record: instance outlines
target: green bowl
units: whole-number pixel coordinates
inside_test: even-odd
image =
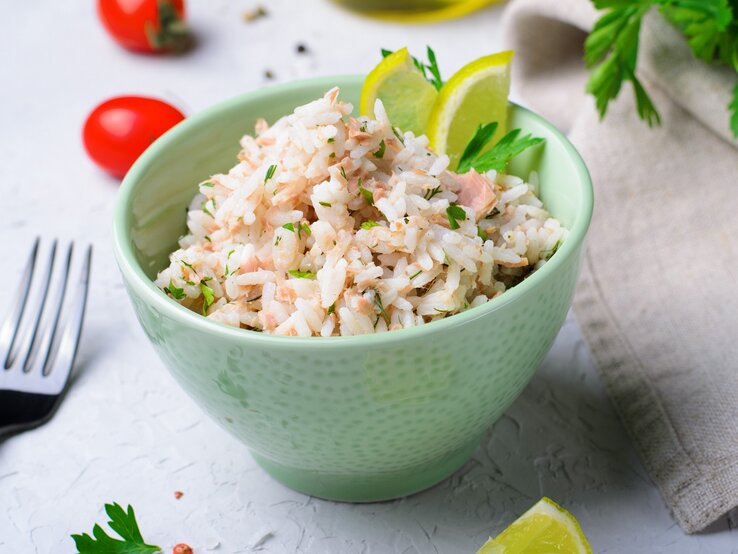
[[[569,141],[551,124],[525,108],[510,104],[511,125],[545,138],[545,146],[515,158],[510,172],[527,177],[533,169],[540,174],[540,194],[550,212],[571,230],[569,237],[546,265],[516,287],[484,305],[423,326],[375,335],[321,338],[282,337],[232,328],[206,319],[168,298],[152,282],[185,229],[185,211],[201,180],[234,165],[241,135],[251,131],[258,116],[273,121],[338,84],[342,97],[357,104],[363,77],[337,76],[290,83],[248,93],[191,116],[161,137],[141,156],[123,181],[114,214],[114,251],[138,319],[165,364],[185,391],[218,423],[245,443],[258,463],[277,480],[298,491],[334,500],[365,502],[401,497],[424,489],[449,476],[471,456],[485,430],[508,408],[532,377],[564,321],[574,290],[593,203],[591,181],[584,163]]]

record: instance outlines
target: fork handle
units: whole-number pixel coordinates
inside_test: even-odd
[[[45,421],[37,421],[39,414],[53,414],[55,405],[60,399],[60,395],[49,395],[9,390],[0,390],[0,434],[11,432],[18,427],[27,427],[31,422],[40,424]]]

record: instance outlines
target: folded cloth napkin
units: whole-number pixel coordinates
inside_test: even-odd
[[[611,398],[648,471],[680,526],[688,533],[699,531],[738,505],[738,142],[730,135],[727,108],[736,79],[736,73],[695,61],[680,34],[654,12],[644,22],[638,71],[662,116],[662,126],[650,130],[637,117],[630,85],[625,86],[603,122],[599,120],[592,98],[584,95],[586,75],[582,60],[583,40],[598,15],[588,0],[517,0],[509,6],[503,23],[507,45],[516,51],[513,84],[525,101],[567,132],[589,166],[595,188],[595,211],[574,308]]]

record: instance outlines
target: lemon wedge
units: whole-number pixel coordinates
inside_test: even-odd
[[[592,554],[592,550],[577,521],[570,513],[548,498],[544,497],[537,503],[496,537],[484,544],[477,554],[550,554],[554,553],[571,554]]]
[[[455,168],[459,158],[480,124],[498,122],[497,131],[490,144],[496,143],[506,132],[508,98],[510,86],[510,67],[513,54],[512,50],[498,53],[480,58],[468,64],[455,73],[442,87],[431,113],[426,130],[431,146],[438,154],[448,154],[451,160],[450,167]]]
[[[425,133],[428,120],[438,94],[434,86],[427,81],[420,70],[416,67],[406,47],[402,48],[385,57],[367,76],[362,87],[359,108],[361,114],[374,118],[374,106],[377,99],[381,100],[392,125],[404,131],[411,131],[417,136]]]

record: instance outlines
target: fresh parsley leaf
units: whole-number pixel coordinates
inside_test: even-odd
[[[477,129],[474,135],[465,148],[458,162],[456,170],[459,173],[464,173],[470,170],[474,160],[489,143],[493,137],[498,127],[498,122],[491,122],[484,125],[480,124]]]
[[[345,170],[343,166],[341,166],[340,165],[339,170],[341,174],[345,181],[346,179],[347,181],[347,176]]]
[[[105,504],[105,511],[109,518],[108,525],[121,539],[115,538],[107,534],[100,525],[95,524],[91,536],[87,533],[70,535],[79,554],[153,554],[162,551],[161,547],[147,544],[143,539],[136,520],[133,508],[129,505],[126,512],[117,502],[112,504]]]
[[[200,186],[205,187],[211,188],[214,187],[215,184],[211,181],[207,180],[209,181],[204,181],[204,182],[200,184]]]
[[[185,297],[184,290],[183,288],[179,288],[174,285],[171,279],[169,285],[164,290],[171,295],[174,299],[180,300]]]
[[[202,312],[203,316],[207,314],[207,309],[213,304],[214,300],[214,290],[206,284],[204,280],[200,282],[200,288],[203,295],[204,302],[203,303]]]
[[[335,311],[335,303],[334,303],[330,305],[327,311],[327,315],[330,315],[334,313]]]
[[[431,47],[427,45],[427,55],[429,62],[427,67],[432,77],[427,80],[435,86],[436,90],[440,90],[443,85],[443,81],[441,77],[435,54]]]
[[[459,229],[460,227],[458,221],[466,221],[466,213],[464,209],[460,206],[454,203],[452,203],[446,210],[447,215],[449,223],[451,229]]]
[[[380,293],[376,289],[375,292],[374,299],[379,311],[381,316],[384,320],[388,327],[390,325],[391,319],[384,307],[383,304]]]
[[[484,241],[486,241],[488,239],[487,234],[480,226],[477,226],[477,235]]]
[[[372,191],[369,190],[365,188],[359,182],[359,187],[358,187],[361,194],[365,201],[370,205],[374,205],[373,195]]]
[[[306,236],[310,236],[312,234],[310,228],[308,224],[304,222],[303,222],[299,224],[298,231],[298,237],[300,237],[301,232],[305,234]]]
[[[319,200],[319,204],[322,206],[327,207],[332,207],[332,204],[328,202],[320,201]]]
[[[327,139],[327,143],[332,144],[330,143],[335,143],[335,137],[331,137]]]
[[[384,139],[382,139],[380,143],[377,151],[372,154],[377,158],[382,158],[384,155],[386,149],[386,145]]]
[[[731,49],[729,45],[732,40],[727,40],[726,31],[734,18],[738,16],[732,12],[729,0],[660,0],[660,12],[669,22],[682,31],[696,57],[709,63],[718,59],[727,64],[731,63]]]
[[[288,273],[292,276],[296,278],[310,279],[314,279],[316,278],[316,274],[312,272],[306,271],[292,270],[288,270]]]
[[[436,88],[436,90],[440,90],[443,85],[443,81],[441,77],[435,53],[428,45],[427,48],[427,55],[429,63],[425,64],[415,57],[412,57],[413,64],[420,71],[424,78]],[[385,58],[394,52],[393,51],[382,48],[381,53],[382,57]]]
[[[397,128],[393,126],[392,129],[393,133],[398,140],[404,145],[405,143],[404,138],[400,132]]]
[[[410,280],[412,280],[416,277],[422,273],[422,270],[420,270],[416,272],[416,273],[409,277]]]
[[[295,228],[293,223],[287,223],[282,226],[285,229],[294,233],[295,232]]]
[[[361,223],[360,228],[363,229],[367,230],[377,226],[381,225],[375,221],[371,220],[368,220]]]
[[[527,149],[543,142],[543,138],[533,137],[529,134],[519,139],[520,129],[514,129],[501,138],[493,147],[483,152],[470,162],[469,166],[482,173],[493,169],[500,171],[504,169],[509,161]],[[480,131],[485,132],[481,126]]]
[[[270,165],[267,171],[264,179],[264,183],[265,183],[271,179],[274,175],[277,168],[277,165],[273,164],[271,165]]]
[[[189,263],[186,261],[182,259],[178,260],[185,266],[192,270],[192,271],[196,273],[196,271],[194,267]]]
[[[277,235],[276,240],[275,238],[274,246],[278,246],[281,241],[282,237],[281,235]]]

